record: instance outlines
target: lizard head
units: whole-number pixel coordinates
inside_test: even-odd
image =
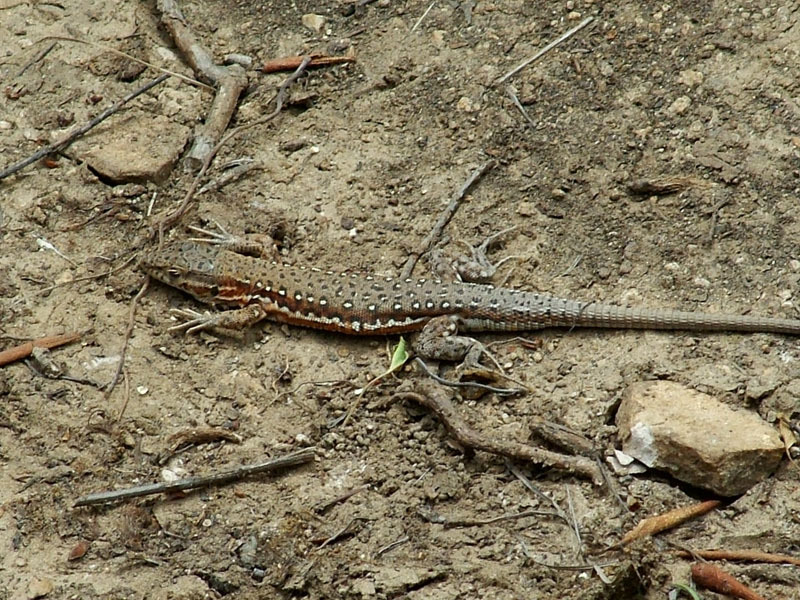
[[[216,286],[214,276],[215,265],[220,249],[214,245],[190,241],[171,242],[160,248],[145,254],[140,261],[140,268],[150,276],[166,284],[187,292],[201,300],[206,299],[216,294]]]

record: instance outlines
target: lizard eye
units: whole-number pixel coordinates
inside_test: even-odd
[[[176,268],[171,268],[167,269],[167,274],[173,277],[177,277],[181,274],[180,270]]]

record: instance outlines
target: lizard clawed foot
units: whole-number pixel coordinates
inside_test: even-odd
[[[169,328],[168,331],[173,332],[183,332],[187,334],[195,334],[205,330],[216,330],[219,326],[219,318],[223,313],[212,314],[209,311],[199,312],[192,309],[171,309],[169,313],[178,318],[184,319],[184,321]]]
[[[242,338],[242,330],[259,321],[266,318],[266,312],[261,305],[256,304],[245,307],[241,309],[212,313],[205,311],[201,313],[192,309],[173,309],[169,312],[185,321],[169,328],[170,332],[177,331],[194,334],[204,331],[209,331],[231,337]]]
[[[487,254],[489,247],[501,236],[516,229],[516,225],[487,237],[477,248],[462,240],[457,242],[467,247],[470,252],[469,256],[459,256],[452,264],[458,280],[473,283],[490,283],[498,268],[506,262],[512,259],[519,258],[518,256],[508,256],[493,264],[489,261]]]

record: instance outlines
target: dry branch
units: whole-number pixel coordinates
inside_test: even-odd
[[[680,550],[676,552],[680,556],[689,558],[694,557],[701,558],[705,560],[723,560],[733,562],[746,562],[776,564],[789,564],[800,567],[800,558],[783,554],[776,554],[753,550],[733,550],[717,549],[715,550]]]
[[[207,476],[182,479],[176,481],[142,485],[115,491],[93,493],[80,498],[75,502],[74,507],[102,504],[120,500],[156,494],[183,491],[215,485],[221,485],[240,480],[249,476],[297,466],[313,461],[315,454],[315,448],[310,447],[261,463],[241,466],[231,470]]]
[[[499,455],[515,460],[520,460],[577,474],[590,479],[597,485],[602,485],[604,481],[601,471],[594,461],[586,458],[564,455],[518,442],[493,439],[477,432],[467,425],[459,414],[444,388],[427,384],[420,384],[424,389],[422,393],[407,391],[400,391],[391,399],[405,399],[414,401],[428,408],[439,418],[456,441],[464,447]]]
[[[199,169],[224,133],[236,108],[239,96],[247,87],[247,75],[238,64],[220,66],[214,63],[209,52],[201,45],[188,25],[176,1],[170,0],[158,0],[157,5],[162,15],[162,21],[183,56],[198,77],[215,86],[217,91],[214,100],[202,127],[195,137],[193,144],[186,157],[186,165],[193,170]]]
[[[409,278],[416,264],[420,257],[432,249],[443,233],[444,229],[457,211],[467,193],[476,182],[487,172],[495,166],[495,162],[490,160],[478,167],[455,193],[435,224],[432,230],[420,245],[420,249],[411,253],[401,273],[401,278]]]

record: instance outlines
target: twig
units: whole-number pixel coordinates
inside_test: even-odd
[[[495,393],[499,395],[510,395],[522,393],[526,391],[525,389],[503,388],[498,388],[477,382],[465,381],[453,381],[443,378],[432,372],[424,361],[419,357],[415,357],[415,361],[422,369],[426,374],[440,384],[450,387],[460,387],[486,390],[491,393]]]
[[[46,156],[64,149],[77,139],[106,119],[120,110],[126,103],[168,79],[169,75],[163,74],[122,98],[95,117],[80,127],[70,132],[60,140],[43,148],[26,158],[3,169],[0,173],[1,180]]]
[[[526,558],[537,565],[557,570],[576,571],[593,570],[599,567],[608,567],[616,565],[620,563],[610,561],[608,562],[592,564],[583,564],[561,565],[550,564],[546,562],[537,560],[529,556]]]
[[[226,429],[210,427],[201,427],[180,431],[172,435],[168,438],[169,446],[169,453],[173,454],[180,448],[184,446],[204,444],[220,441],[226,441],[238,444],[242,443],[241,437]]]
[[[519,100],[515,91],[510,84],[506,89],[506,91],[515,106],[524,118],[533,129],[536,129],[536,124],[533,120],[529,115]]]
[[[405,535],[399,539],[384,546],[377,551],[375,555],[376,558],[406,543],[410,540],[409,536]]]
[[[243,479],[250,476],[297,466],[313,461],[315,454],[315,448],[309,447],[265,462],[248,465],[243,465],[234,469],[211,475],[205,476],[181,479],[176,481],[142,485],[115,491],[94,493],[80,498],[75,502],[74,507],[102,504],[127,499],[162,493],[184,491],[216,485],[222,485]]]
[[[119,266],[99,274],[95,275],[89,275],[80,277],[67,281],[54,284],[38,291],[39,294],[44,294],[60,287],[86,281],[98,279],[112,275],[126,268],[132,261],[136,259],[136,254],[133,254]]]
[[[365,484],[358,487],[350,489],[338,496],[330,500],[320,502],[313,508],[316,513],[322,514],[328,511],[333,506],[348,499],[361,492],[369,489],[369,484]]]
[[[117,368],[112,379],[103,395],[104,401],[108,400],[117,384],[124,368],[124,364],[128,346],[135,324],[135,313],[138,302],[147,290],[150,279],[148,275],[139,291],[133,299],[130,307],[128,324],[125,332],[124,339]],[[120,410],[120,419],[124,411]]]
[[[648,178],[635,180],[629,183],[627,187],[630,193],[638,195],[657,196],[670,194],[682,191],[694,186],[709,187],[708,184],[694,177],[676,176],[669,176],[667,177]]]
[[[506,466],[516,478],[517,477],[524,487],[542,499],[551,504],[559,517],[569,524],[569,519],[556,501],[534,486],[518,467],[515,466],[511,461],[507,461]]]
[[[597,485],[603,485],[603,478],[601,472],[593,461],[585,458],[562,455],[543,449],[512,441],[489,439],[470,428],[463,420],[443,388],[423,383],[424,393],[401,391],[393,395],[392,399],[408,399],[427,407],[440,419],[450,433],[462,446],[503,456],[513,459],[526,461],[574,473],[589,478]]]
[[[122,372],[124,387],[124,397],[123,404],[118,414],[116,421],[119,422],[121,421],[127,409],[130,399],[130,381],[128,371],[123,366],[123,372]]]
[[[426,511],[420,510],[416,513],[425,521],[436,524],[440,524],[447,528],[483,526],[501,522],[534,516],[558,516],[555,512],[538,510],[527,510],[522,512],[495,517],[487,519],[452,519],[433,513]]]
[[[124,57],[130,61],[140,64],[183,81],[188,84],[213,90],[213,87],[176,71],[170,70],[160,66],[154,63],[143,60],[131,54],[110,46],[87,40],[66,36],[57,36],[46,36],[38,40],[37,43],[41,41],[50,40],[65,41],[88,45],[101,50]]]
[[[567,499],[567,503],[569,511],[569,521],[568,523],[573,530],[575,534],[578,545],[578,554],[583,556],[583,542],[573,504],[569,487],[566,488]]]
[[[613,548],[624,546],[629,544],[638,539],[654,535],[668,529],[674,528],[688,520],[698,517],[720,506],[722,502],[715,500],[703,502],[672,510],[662,514],[646,518],[641,521],[629,532],[624,536],[620,542],[612,547]]]
[[[732,575],[713,565],[708,563],[697,563],[691,567],[692,578],[698,585],[709,590],[744,600],[765,600],[764,597],[758,594],[752,589],[735,579]]]
[[[411,253],[402,271],[401,278],[409,278],[417,262],[421,256],[430,251],[441,236],[445,228],[460,206],[462,201],[469,190],[483,175],[494,167],[496,162],[489,160],[475,170],[465,182],[453,196],[431,231],[422,242],[418,251]]]
[[[547,45],[531,57],[527,59],[496,81],[494,85],[499,85],[503,83],[508,79],[530,64],[561,43],[582,29],[595,19],[591,16],[585,19],[575,27]]]
[[[320,543],[317,549],[322,549],[330,544],[343,538],[351,536],[355,534],[355,531],[351,529],[354,525],[362,523],[366,518],[360,517],[356,517],[352,519],[343,527],[338,531]]]
[[[538,417],[533,419],[530,425],[531,435],[536,437],[556,447],[560,450],[572,454],[577,454],[594,457],[601,456],[592,441],[560,424],[547,421]]]
[[[306,57],[304,56],[292,56],[268,60],[261,68],[263,73],[272,73],[297,69]],[[307,66],[308,69],[317,68],[356,62],[355,56],[331,56],[315,54],[309,56],[310,59]]]
[[[47,336],[36,340],[30,341],[24,343],[0,352],[0,367],[4,366],[10,363],[26,358],[32,354],[34,348],[42,348],[51,349],[79,340],[80,336],[79,332],[59,335]]]
[[[58,43],[54,40],[50,45],[45,48],[35,55],[29,62],[24,65],[16,75],[16,77],[20,77],[29,67],[43,59],[46,55],[50,53],[56,45]]]
[[[161,22],[168,30],[176,45],[195,73],[215,85],[217,89],[214,100],[205,120],[205,124],[196,136],[185,160],[188,167],[195,170],[205,163],[206,159],[224,133],[236,108],[239,96],[247,87],[247,77],[243,68],[235,63],[226,67],[216,65],[208,52],[199,42],[189,27],[176,1],[172,0],[158,0],[157,6],[162,14]]]
[[[708,241],[708,245],[714,244],[713,243],[719,217],[719,211],[728,204],[729,204],[730,200],[728,199],[723,199],[713,207],[712,212],[709,229]]]
[[[412,27],[409,33],[413,33],[433,8],[436,4],[436,0],[434,0],[428,7]]]
[[[776,564],[791,564],[795,566],[800,566],[800,558],[794,557],[789,555],[768,553],[755,550],[718,550],[678,550],[677,555],[684,557],[696,557],[708,560],[721,560]]]
[[[276,95],[276,107],[273,112],[263,118],[248,124],[234,128],[221,139],[206,157],[204,162],[194,179],[189,189],[182,200],[178,208],[168,215],[157,222],[153,229],[153,235],[157,234],[160,240],[167,229],[179,221],[188,209],[194,197],[200,182],[208,170],[213,159],[221,147],[240,133],[251,128],[268,122],[277,116],[282,109],[288,87],[304,72],[310,59],[306,57],[297,70],[282,83]]]
[[[257,168],[263,168],[263,164],[251,158],[246,157],[228,164],[222,168],[227,170],[224,170],[220,177],[205,184],[198,192],[198,196],[211,191],[217,191],[233,181],[237,180],[250,171]]]

